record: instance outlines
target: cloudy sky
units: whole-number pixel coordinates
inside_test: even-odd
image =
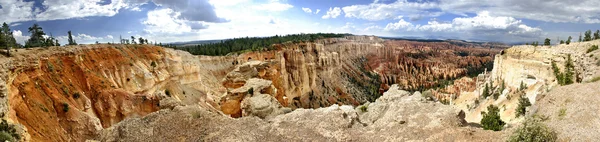
[[[119,36],[126,38],[141,36],[150,40],[164,43],[182,41],[220,39],[251,36],[272,36],[278,34],[329,32],[394,37],[403,37],[470,40],[477,41],[498,41],[507,43],[541,41],[548,36],[554,42],[557,38],[564,39],[569,36],[578,37],[580,32],[590,29],[600,29],[600,0],[581,0],[577,1],[563,0],[259,0],[82,0],[0,0],[0,22],[9,23],[18,41],[22,43],[29,35],[27,28],[36,23],[40,24],[45,32],[58,38],[61,44],[66,44],[67,31],[71,30],[79,43],[108,42],[119,42]]]

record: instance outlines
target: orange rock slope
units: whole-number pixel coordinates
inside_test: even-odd
[[[181,84],[201,89],[206,88],[218,89],[220,87],[193,85],[200,80],[211,77],[196,64],[198,60],[189,54],[159,47],[142,45],[91,45],[78,47],[54,47],[46,49],[21,50],[12,58],[15,65],[10,74],[9,87],[9,118],[17,123],[24,125],[27,129],[32,141],[82,141],[95,136],[97,131],[115,124],[128,117],[143,116],[149,113],[156,111],[161,107],[159,101],[167,95],[176,97],[182,93],[176,92],[170,93],[165,95],[164,91],[169,89],[170,84]],[[211,80],[203,80],[203,83],[211,83]],[[182,57],[190,57],[190,59],[182,59]],[[219,105],[213,104],[217,109]],[[210,91],[204,91],[205,95]]]

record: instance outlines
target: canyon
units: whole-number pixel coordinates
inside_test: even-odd
[[[283,140],[298,141],[410,141],[414,140],[437,141],[504,141],[514,127],[498,132],[484,130],[476,126],[482,118],[481,114],[490,105],[500,106],[500,118],[512,126],[518,126],[523,118],[515,115],[519,94],[525,95],[534,105],[528,109],[528,115],[550,112],[559,107],[545,107],[550,98],[558,99],[570,86],[559,86],[552,71],[551,62],[555,61],[560,67],[564,66],[567,56],[571,56],[575,66],[577,80],[582,83],[589,82],[600,75],[597,62],[598,52],[585,53],[591,45],[598,45],[599,41],[584,42],[565,45],[535,47],[531,46],[508,46],[460,41],[428,42],[401,40],[386,40],[372,36],[348,36],[344,38],[319,39],[313,42],[287,43],[272,45],[274,50],[249,52],[224,56],[196,56],[184,51],[148,45],[124,45],[104,44],[25,49],[17,49],[12,56],[1,58],[0,112],[9,123],[15,124],[24,141],[279,141]],[[486,84],[492,84],[491,90],[500,94],[498,98],[480,96]],[[582,134],[565,132],[560,134],[560,139],[569,140]],[[578,100],[567,104],[569,111],[577,108]],[[560,121],[561,124],[577,124],[577,121]],[[598,137],[587,135],[580,140],[589,140]],[[549,125],[562,131],[562,125]],[[587,83],[573,86],[592,87]],[[525,83],[527,89],[518,89]],[[595,109],[586,109],[582,112],[591,112]]]

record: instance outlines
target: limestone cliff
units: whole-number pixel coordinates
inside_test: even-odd
[[[500,107],[502,119],[508,122],[516,122],[516,112],[515,110],[518,106],[518,99],[521,94],[525,95],[533,105],[536,103],[536,99],[541,97],[558,85],[557,80],[551,65],[553,60],[563,72],[568,55],[571,56],[574,66],[574,74],[573,78],[575,82],[585,82],[591,80],[592,78],[600,76],[598,69],[598,50],[587,54],[586,50],[592,46],[600,44],[600,41],[596,41],[573,43],[571,45],[541,46],[537,47],[531,46],[516,46],[505,50],[495,58],[493,70],[485,74],[480,75],[477,79],[477,90],[463,92],[463,95],[453,102],[467,112],[467,121],[472,122],[479,122],[482,116],[480,112],[485,110],[488,105],[494,105]],[[498,100],[492,97],[486,98],[481,97],[482,92],[486,83],[490,85],[491,91],[500,93]],[[504,90],[499,90],[503,81],[506,86]],[[523,91],[519,91],[522,82],[525,87]]]
[[[455,79],[480,72],[491,65],[494,55],[501,51],[496,48],[492,48],[461,42],[421,42],[398,40],[383,40],[377,37],[369,36],[349,36],[345,38],[322,39],[314,42],[274,45],[277,50],[269,51],[251,52],[239,55],[234,63],[237,67],[228,74],[223,81],[223,85],[232,90],[243,86],[249,78],[260,78],[272,81],[272,89],[263,90],[273,96],[284,106],[294,108],[316,108],[328,106],[335,104],[349,104],[354,106],[374,100],[392,84],[399,84],[402,89],[413,91],[444,86],[443,82],[449,82]],[[230,92],[221,100],[221,106],[226,114],[236,117],[242,116],[240,106],[247,92],[236,93]],[[449,90],[444,93],[461,92],[454,90]],[[468,90],[475,90],[471,86]]]
[[[418,93],[412,94],[402,90],[394,84],[387,93],[369,105],[365,111],[346,105],[341,106],[333,105],[329,107],[316,109],[297,109],[292,112],[267,119],[260,119],[256,117],[245,117],[237,119],[225,117],[197,106],[179,106],[172,110],[162,110],[151,114],[143,118],[128,119],[110,128],[103,130],[96,140],[105,141],[234,141],[504,141],[506,132],[485,131],[481,129],[464,125],[459,109],[443,105],[439,103],[425,101]]]
[[[219,106],[215,102],[220,98],[215,96],[225,92],[225,88],[221,86],[217,77],[222,76],[231,66],[229,57],[197,57],[185,52],[157,47],[142,45],[89,45],[74,47],[52,47],[48,49],[20,49],[14,52],[14,57],[1,59],[10,66],[5,78],[9,108],[3,111],[12,122],[24,125],[27,129],[32,141],[82,141],[95,136],[98,131],[121,121],[126,118],[143,116],[158,110],[165,104],[161,99],[166,98],[172,98],[183,104],[199,104],[209,109],[219,110]]]

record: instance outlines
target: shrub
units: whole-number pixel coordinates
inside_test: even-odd
[[[71,96],[76,99],[80,98],[80,95],[82,95],[78,92],[75,93]]]
[[[368,110],[367,111],[368,107],[367,105],[362,105],[364,106],[360,106],[359,109],[363,112],[367,112]]]
[[[8,133],[4,131],[0,131],[0,141],[4,142],[8,141],[9,142],[16,142],[15,138],[14,138]]]
[[[2,121],[0,124],[0,141],[15,141],[20,140],[21,136],[18,134],[17,133],[15,127],[14,129],[14,125],[8,124],[8,122],[4,119],[2,119]]]
[[[488,98],[486,97],[490,96],[489,85],[490,84],[486,83],[484,89],[482,93],[483,98]]]
[[[171,95],[170,90],[165,90],[165,94],[169,97],[171,97]]]
[[[255,94],[254,93],[254,89],[253,88],[249,88],[251,89],[248,89],[247,93],[251,95]]]
[[[61,104],[63,105],[63,110],[64,112],[68,112],[69,110],[69,104],[65,103]]]
[[[522,91],[526,89],[527,89],[527,84],[526,86],[522,80],[520,84],[519,90]]]
[[[561,108],[559,111],[558,117],[559,116],[560,118],[564,118],[562,117],[566,116],[566,108]]]
[[[527,118],[522,124],[519,128],[517,128],[509,138],[508,142],[552,142],[557,141],[557,133],[552,129],[546,126],[537,119],[531,118]]]
[[[531,104],[528,98],[523,95],[521,95],[519,99],[519,103],[517,109],[517,117],[522,116],[524,116],[526,112],[526,108],[529,106],[531,106]]]
[[[487,113],[482,112],[483,117],[481,121],[482,127],[483,125],[484,130],[489,130],[500,131],[505,124],[501,119],[499,113],[499,108],[493,105],[491,105],[487,107],[488,111]]]
[[[589,53],[594,51],[598,49],[598,45],[592,45],[591,47],[587,49],[586,53]]]

